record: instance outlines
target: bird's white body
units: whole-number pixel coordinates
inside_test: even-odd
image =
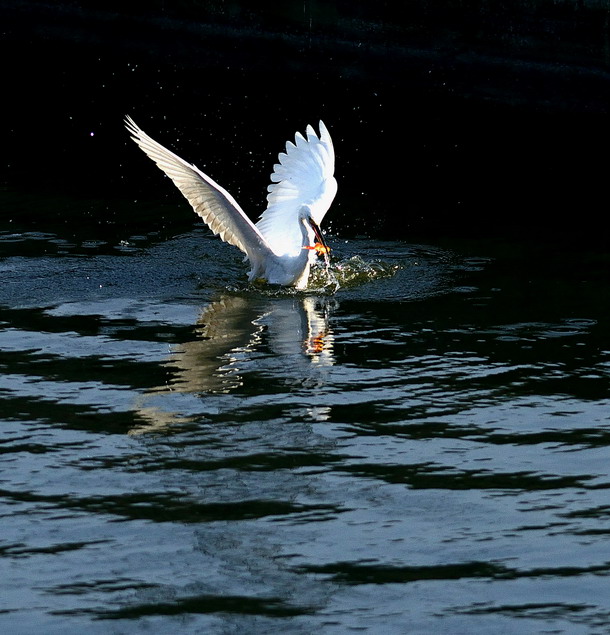
[[[319,227],[337,192],[337,184],[334,175],[334,151],[332,141],[324,124],[319,122],[320,136],[316,134],[311,126],[307,126],[306,137],[297,132],[294,143],[288,142],[273,171],[267,197],[267,207],[256,224],[252,223],[232,196],[228,192],[193,165],[189,164],[144,133],[131,118],[126,117],[126,125],[136,143],[174,183],[190,203],[194,210],[221,239],[241,249],[251,264],[249,280],[263,279],[271,284],[301,288],[307,287],[311,263],[316,259],[315,243],[321,241]]]

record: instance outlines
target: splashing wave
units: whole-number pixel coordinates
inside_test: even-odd
[[[315,290],[327,290],[334,287],[334,289],[355,287],[375,279],[390,277],[394,275],[401,266],[395,264],[391,264],[376,260],[369,262],[356,254],[348,259],[332,263],[328,271],[322,266],[312,268],[309,286]]]

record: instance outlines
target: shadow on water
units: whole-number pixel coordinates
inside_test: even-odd
[[[198,320],[195,330],[196,339],[176,346],[166,367],[172,376],[165,385],[152,389],[151,393],[230,393],[242,388],[251,392],[253,387],[245,387],[244,375],[252,375],[253,369],[258,373],[264,373],[268,364],[285,374],[284,382],[287,387],[306,386],[314,387],[323,381],[324,368],[333,364],[333,335],[329,323],[329,314],[339,306],[335,298],[298,294],[278,297],[274,291],[275,298],[258,294],[254,297],[243,294],[226,295],[204,308]],[[150,398],[144,396],[137,414],[150,422],[136,431],[153,431],[164,428],[172,422],[172,415],[144,405]],[[273,396],[266,392],[270,401]]]

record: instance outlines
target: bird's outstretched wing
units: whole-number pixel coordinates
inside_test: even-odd
[[[287,142],[285,152],[279,154],[279,163],[274,166],[267,197],[268,205],[256,225],[271,248],[278,255],[297,255],[302,246],[302,235],[298,220],[298,214],[303,206],[309,207],[312,218],[319,226],[337,191],[337,184],[334,176],[334,150],[330,134],[321,120],[319,124],[320,133],[319,137],[311,126],[307,127],[305,136],[298,132],[295,137],[295,143]]]
[[[233,197],[219,185],[193,165],[189,164],[146,134],[130,117],[126,117],[126,126],[137,144],[175,184],[197,213],[215,234],[219,235],[222,240],[237,247],[247,255],[252,265],[260,261],[264,253],[269,253],[269,248],[260,232],[245,214]]]

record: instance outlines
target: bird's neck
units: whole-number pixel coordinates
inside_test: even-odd
[[[302,237],[302,249],[307,252],[309,247],[313,246],[314,240],[314,233],[309,224],[306,217],[302,217],[300,220],[301,231]]]

